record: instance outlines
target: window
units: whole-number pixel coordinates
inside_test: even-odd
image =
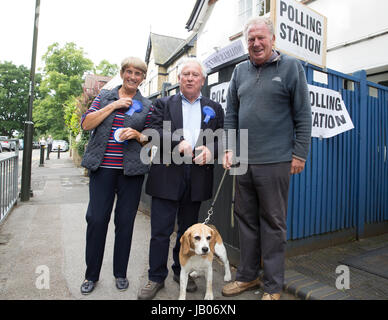
[[[239,18],[241,22],[241,23],[245,23],[252,15],[252,0],[239,0]]]
[[[238,13],[240,21],[243,25],[250,17],[255,16],[262,16],[269,12],[270,12],[270,4],[271,0],[239,0],[239,9]]]
[[[270,0],[255,0],[256,2],[256,4],[255,15],[259,15],[260,16],[264,15],[270,11]]]

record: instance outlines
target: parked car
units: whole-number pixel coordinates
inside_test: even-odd
[[[10,139],[6,136],[0,136],[0,142],[2,149],[7,149],[9,152],[11,149],[11,144],[9,140],[7,139]]]
[[[16,141],[10,141],[10,150],[15,151],[16,149]]]
[[[64,140],[54,140],[52,146],[52,151],[58,151],[58,147],[60,146],[60,151],[62,152],[68,151],[69,147],[68,143]]]
[[[38,141],[33,141],[33,146],[32,144],[33,149],[39,149],[40,147],[40,145]]]
[[[24,148],[24,140],[23,139],[19,139],[19,150],[23,150]]]

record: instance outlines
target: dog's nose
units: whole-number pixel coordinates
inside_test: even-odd
[[[203,253],[207,253],[209,249],[208,247],[203,247],[202,250]]]

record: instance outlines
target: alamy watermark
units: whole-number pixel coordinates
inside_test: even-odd
[[[338,265],[335,271],[337,275],[338,274],[341,274],[336,278],[336,282],[335,284],[337,289],[340,290],[346,290],[350,289],[350,274],[349,267],[345,265]]]
[[[140,154],[140,158],[143,163],[148,165],[152,162],[154,164],[163,164],[168,165],[172,163],[177,165],[184,164],[192,164],[195,157],[199,155],[202,151],[194,150],[194,157],[186,156],[178,151],[179,143],[186,133],[181,129],[171,132],[171,121],[163,121],[163,126],[161,130],[152,129],[148,128],[141,132],[152,140],[143,146]],[[241,175],[247,172],[248,148],[248,129],[242,129],[239,130],[229,129],[226,134],[224,129],[220,128],[214,131],[210,129],[200,130],[198,140],[202,142],[209,150],[213,156],[206,164],[214,164],[215,158],[221,165],[222,163],[226,144],[228,150],[232,150],[234,155],[233,163],[239,165],[230,169],[230,175]],[[237,154],[237,149],[240,152]]]
[[[50,289],[50,271],[48,266],[46,265],[40,265],[36,267],[35,272],[36,274],[40,274],[39,275],[36,279],[35,284],[36,288],[40,290],[43,289]]]

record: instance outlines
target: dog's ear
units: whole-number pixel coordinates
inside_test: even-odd
[[[221,243],[222,241],[222,239],[217,229],[213,228],[211,230],[211,235],[210,248],[213,253],[215,253],[215,244],[217,243]]]
[[[181,245],[181,249],[184,255],[188,255],[190,250],[190,238],[191,234],[188,230],[181,236],[180,241]]]
[[[222,241],[223,241],[221,236],[217,229],[213,229],[214,233],[215,241],[218,243],[222,243]]]
[[[210,249],[214,254],[215,252],[216,236],[216,233],[214,229],[211,229],[211,234],[210,245]]]

